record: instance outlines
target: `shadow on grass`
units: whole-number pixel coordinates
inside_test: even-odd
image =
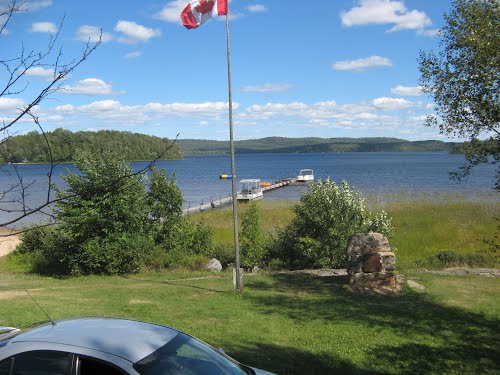
[[[180,283],[174,280],[173,281],[157,280],[140,278],[135,278],[127,276],[121,276],[125,279],[135,281],[142,283],[160,284],[173,286],[177,286],[195,289],[213,292],[220,293],[226,293],[226,294],[230,293],[230,292],[223,290],[219,290],[207,288],[185,283]]]
[[[500,357],[499,320],[475,313],[437,303],[424,294],[410,292],[400,296],[360,295],[352,293],[346,287],[347,277],[319,277],[297,274],[293,275],[274,274],[268,282],[261,280],[247,280],[246,288],[253,291],[246,296],[260,313],[284,316],[298,323],[305,323],[317,320],[335,324],[342,330],[342,323],[354,324],[359,327],[359,345],[363,346],[363,335],[375,333],[378,337],[376,350],[372,350],[367,346],[363,364],[340,363],[341,373],[352,374],[364,373],[362,371],[404,374],[445,373],[498,373],[500,366]],[[318,373],[330,374],[336,372],[336,367],[321,368],[322,364],[329,366],[334,362],[315,357],[311,355],[310,359],[304,358],[307,363],[318,363]],[[282,363],[296,363],[301,354],[291,351],[289,356],[279,348],[274,348],[277,356],[283,356]],[[304,371],[309,367],[299,367],[297,372],[288,371],[299,374],[312,372]],[[398,342],[389,342],[397,336]],[[263,349],[273,352],[273,348]],[[267,292],[272,287],[273,293]],[[246,353],[241,353],[242,359]],[[283,373],[282,369],[276,372]]]
[[[333,355],[317,355],[300,350],[296,348],[288,347],[284,347],[268,344],[255,344],[250,346],[238,347],[231,351],[231,355],[238,359],[238,361],[270,371],[280,375],[305,374],[309,375],[332,374],[358,374],[362,375],[373,374],[380,374],[375,371],[367,371],[360,369],[348,362],[341,360]]]

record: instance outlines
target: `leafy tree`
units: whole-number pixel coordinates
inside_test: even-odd
[[[168,139],[128,132],[105,130],[96,132],[84,131],[75,133],[59,128],[51,132],[40,133],[35,131],[29,132],[28,134],[11,137],[5,140],[4,144],[0,145],[0,161],[7,162],[50,162],[50,155],[55,162],[72,162],[77,150],[88,150],[93,148],[105,148],[123,155],[125,160],[147,160],[156,159],[160,154],[162,159],[180,159],[182,156],[177,145]],[[51,155],[48,154],[46,141],[50,143]]]
[[[138,269],[145,255],[153,245],[147,224],[149,212],[141,175],[133,175],[131,168],[117,155],[105,150],[98,152],[83,152],[77,155],[75,164],[81,173],[69,173],[63,178],[67,184],[65,191],[56,190],[57,196],[66,198],[56,204],[55,216],[60,224],[56,231],[67,238],[65,248],[73,255],[71,272],[84,273],[123,273],[132,272]]]
[[[23,242],[19,251],[36,273],[61,275],[80,274],[123,274],[135,272],[144,266],[158,268],[197,265],[202,264],[212,245],[212,233],[209,227],[195,224],[182,215],[182,196],[173,178],[163,170],[151,169],[151,181],[148,187],[146,172],[136,173],[115,153],[106,150],[77,152],[75,164],[80,173],[69,173],[64,177],[67,187],[63,190],[56,190],[58,201],[53,215],[59,224],[53,227],[37,227],[23,234]]]
[[[352,188],[344,181],[339,185],[329,179],[319,181],[310,186],[308,191],[302,192],[299,204],[295,205],[293,209],[295,216],[289,225],[279,233],[271,253],[271,258],[279,259],[292,269],[307,268],[338,268],[345,267],[346,258],[345,251],[348,237],[353,234],[361,232],[374,231],[382,233],[389,237],[392,231],[391,221],[383,211],[373,216],[365,210],[364,199],[360,193]]]
[[[241,264],[245,267],[261,266],[266,253],[265,238],[261,226],[261,210],[254,201],[248,207],[243,217],[241,229],[239,236],[240,244]]]
[[[439,33],[441,49],[437,55],[433,52],[421,52],[419,61],[421,74],[421,83],[423,90],[434,98],[437,116],[428,116],[427,125],[438,126],[442,134],[462,137],[470,140],[465,151],[467,163],[452,175],[458,179],[467,176],[475,165],[482,163],[498,164],[500,157],[500,135],[499,131],[500,115],[500,4],[499,0],[454,0],[451,11],[445,15],[446,24]],[[500,168],[497,167],[496,188],[500,190]],[[489,138],[489,143],[479,142],[480,138]]]

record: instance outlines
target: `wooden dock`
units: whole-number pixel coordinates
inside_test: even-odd
[[[194,213],[209,210],[226,206],[232,203],[232,197],[228,195],[228,197],[211,200],[207,203],[203,203],[183,209],[183,215],[185,216]],[[270,186],[262,187],[262,192],[264,193],[272,191],[288,185],[295,184],[295,178],[291,178],[289,179],[285,179],[276,182]]]

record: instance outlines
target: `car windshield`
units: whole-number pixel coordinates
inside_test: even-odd
[[[145,375],[179,374],[188,375],[206,374],[209,375],[248,375],[248,372],[239,364],[203,343],[193,338],[181,333],[179,333],[175,338],[159,349],[135,364],[134,367],[140,374]]]

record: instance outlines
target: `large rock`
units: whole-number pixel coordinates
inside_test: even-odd
[[[383,234],[370,232],[355,234],[349,238],[346,250],[347,260],[347,272],[350,278],[350,285],[352,290],[363,293],[398,293],[402,291],[402,280],[394,274],[396,258],[394,253],[390,251],[390,245],[388,240]]]
[[[207,270],[214,272],[220,272],[222,271],[222,267],[221,263],[217,259],[213,258],[208,263],[206,267]]]
[[[354,254],[370,254],[384,252],[390,252],[391,250],[389,242],[387,238],[383,234],[371,232],[369,233],[360,233],[352,235],[348,240],[347,251],[347,255]]]

